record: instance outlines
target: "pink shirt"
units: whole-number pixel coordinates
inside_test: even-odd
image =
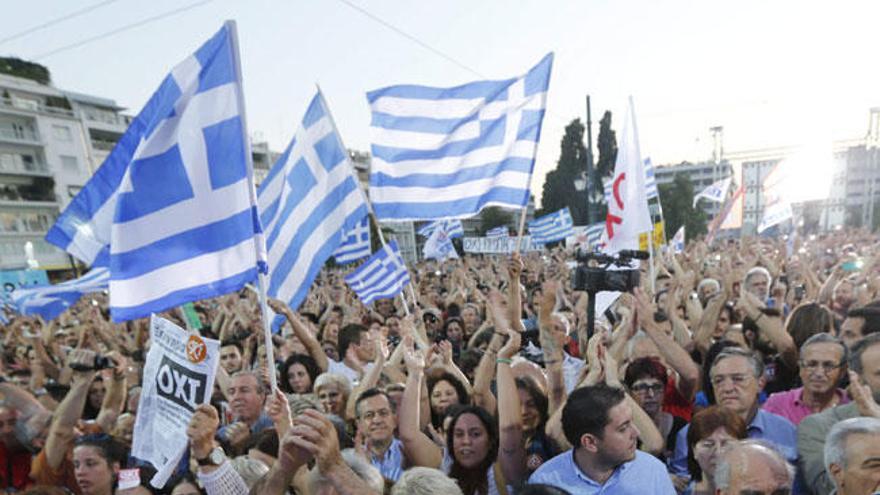
[[[792,390],[774,393],[770,395],[763,405],[764,410],[783,417],[791,421],[794,425],[798,425],[804,418],[814,413],[810,407],[802,402],[802,397],[803,387]],[[847,404],[850,400],[843,389],[837,389],[836,393],[839,399],[837,405]]]

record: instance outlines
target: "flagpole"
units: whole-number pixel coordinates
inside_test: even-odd
[[[349,171],[357,185],[368,210],[368,214],[374,224],[381,243],[384,249],[387,244],[377,217],[368,196],[365,192],[361,183],[354,171],[353,167],[349,167]],[[316,84],[318,94],[327,113],[328,118],[345,153],[349,153],[342,140],[341,133],[340,135],[334,119],[327,104],[320,86]],[[410,312],[402,291],[400,295],[404,310],[406,316],[410,316]],[[404,267],[407,271],[412,282],[412,275],[404,262]]]
[[[248,172],[247,177],[249,182],[252,205],[257,205],[256,189],[254,179],[251,146],[246,119],[245,102],[243,94],[243,82],[236,22],[233,20],[229,20],[224,23],[230,34],[230,38],[233,48],[234,65],[239,86],[237,97],[241,112],[241,122],[243,138],[246,146],[245,155],[246,164]],[[263,324],[264,342],[270,385],[273,392],[278,389],[272,340],[271,323],[269,319],[269,314],[267,288],[267,273],[268,269],[265,265],[261,267],[258,259],[258,297],[261,310],[261,319]],[[257,258],[267,253],[264,237],[261,232],[255,236]]]
[[[518,229],[518,237],[516,245],[515,254],[519,254],[521,247],[522,238],[524,233],[525,223],[527,212],[528,206],[528,202],[525,207],[522,208]]]

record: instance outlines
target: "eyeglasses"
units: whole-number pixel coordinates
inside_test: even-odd
[[[842,363],[837,363],[830,361],[819,361],[811,360],[807,361],[803,360],[800,360],[799,363],[802,368],[809,371],[813,371],[821,369],[822,372],[828,373],[837,369],[841,367]]]
[[[384,419],[388,417],[392,414],[391,410],[387,409],[382,409],[377,411],[368,411],[364,413],[360,418],[368,422],[369,422],[378,416],[379,418]]]
[[[630,388],[633,392],[642,394],[646,394],[649,392],[653,393],[654,395],[658,395],[662,393],[665,388],[663,384],[659,383],[652,384],[644,383],[635,384]]]
[[[748,374],[732,374],[728,375],[717,375],[711,377],[711,382],[713,386],[718,386],[722,384],[727,380],[730,379],[735,386],[740,386],[745,384],[753,376]]]

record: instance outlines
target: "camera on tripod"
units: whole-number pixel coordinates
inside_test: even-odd
[[[632,260],[644,260],[649,258],[649,253],[637,250],[621,250],[615,256],[597,252],[584,252],[578,251],[576,256],[578,264],[572,274],[572,290],[589,292],[593,294],[604,291],[610,291],[627,292],[638,286],[640,282],[640,270],[631,268]],[[619,269],[611,269],[612,266],[621,268]]]

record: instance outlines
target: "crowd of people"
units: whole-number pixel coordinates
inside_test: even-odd
[[[587,327],[588,293],[571,289],[574,253],[564,247],[512,256],[468,255],[456,260],[422,262],[410,268],[412,283],[399,297],[364,306],[343,282],[346,267],[324,269],[300,309],[272,299],[269,306],[286,321],[272,341],[277,383],[271,384],[257,296],[251,289],[194,304],[198,325],[178,309],[160,316],[221,343],[216,382],[210,402],[196,407],[186,431],[191,448],[162,490],[149,485],[157,467],[131,455],[145,356],[150,346],[149,320],[110,323],[105,294],[90,294],[54,321],[19,316],[3,328],[0,366],[0,485],[7,493],[107,495],[112,494],[464,494],[769,494],[862,495],[880,492],[880,238],[866,231],[841,230],[792,240],[755,238],[690,243],[683,253],[665,252],[642,264],[640,286],[599,310],[594,330]]]

